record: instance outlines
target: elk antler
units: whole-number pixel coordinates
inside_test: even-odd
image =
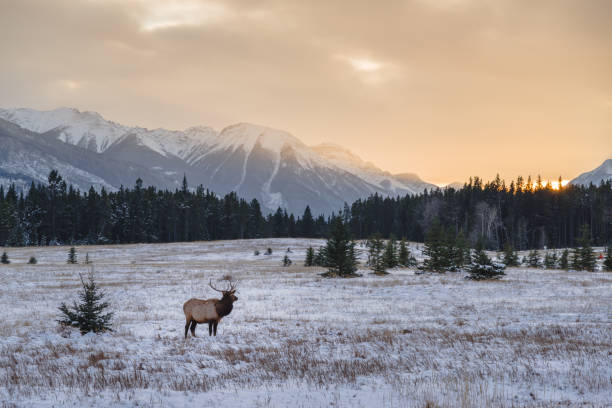
[[[209,282],[209,286],[214,290],[222,293],[225,291],[221,290],[220,290],[216,288],[212,285],[212,278]]]

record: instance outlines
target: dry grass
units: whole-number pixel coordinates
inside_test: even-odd
[[[138,389],[153,390],[161,402],[165,393],[265,388],[295,383],[329,396],[329,403],[336,398],[331,390],[344,385],[358,390],[373,384],[389,387],[393,403],[381,405],[453,407],[567,406],[576,401],[566,396],[579,395],[585,406],[602,406],[612,400],[600,397],[612,393],[612,328],[610,324],[611,278],[603,274],[574,274],[557,271],[542,271],[535,281],[532,271],[511,270],[503,281],[481,283],[467,282],[458,274],[416,276],[400,269],[383,278],[368,275],[354,280],[321,279],[322,268],[307,268],[299,265],[305,245],[292,244],[294,265],[286,268],[279,265],[287,244],[249,243],[240,248],[243,258],[184,261],[180,256],[203,256],[227,249],[211,249],[205,245],[226,245],[219,243],[173,246],[164,252],[165,246],[130,246],[126,256],[111,256],[114,246],[87,250],[96,263],[96,273],[116,310],[115,333],[85,339],[70,329],[58,329],[54,322],[58,303],[76,298],[79,267],[66,267],[63,249],[45,249],[38,265],[7,269],[0,279],[0,309],[11,311],[0,325],[0,347],[0,402],[37,397],[55,392],[95,396],[110,391],[118,400],[128,398]],[[231,315],[220,323],[218,338],[207,337],[207,326],[198,326],[198,338],[183,340],[182,302],[191,297],[212,297],[207,280],[239,280],[239,301]],[[269,258],[262,255],[268,245],[275,251]],[[45,256],[55,256],[55,263],[44,263]],[[251,255],[256,247],[262,252],[259,258]]]

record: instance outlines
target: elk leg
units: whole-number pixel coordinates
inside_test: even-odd
[[[213,329],[214,335],[215,336],[217,335],[217,331],[218,321],[215,321],[213,325]]]
[[[191,320],[188,320],[185,326],[185,338],[187,338],[187,336],[190,324],[191,324]]]
[[[207,323],[209,324],[209,336],[212,336],[213,324],[212,322]]]
[[[191,323],[191,328],[190,328],[192,336],[195,337],[196,337],[195,333],[195,329],[197,325],[197,322],[194,320],[192,320]]]

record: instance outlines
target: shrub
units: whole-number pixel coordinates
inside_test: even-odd
[[[33,256],[32,255],[29,259],[28,264],[37,264],[37,259]]]
[[[271,255],[273,252],[271,248],[269,247],[268,247],[265,253],[265,255]]]
[[[488,257],[483,248],[482,241],[479,240],[475,249],[472,261],[468,268],[468,274],[467,279],[476,280],[498,279],[505,274],[504,270],[506,265],[494,262]]]
[[[67,263],[72,264],[76,264],[77,262],[77,256],[76,252],[75,247],[71,247],[68,254],[68,258]]]
[[[10,262],[8,256],[6,252],[3,252],[2,256],[0,258],[0,262],[3,264],[10,264]]]
[[[291,265],[292,263],[291,259],[287,256],[289,255],[285,255],[282,262],[284,267],[287,267]]]
[[[255,250],[254,253],[255,256],[261,255],[260,254],[259,250]]]

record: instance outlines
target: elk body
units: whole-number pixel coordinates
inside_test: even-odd
[[[195,329],[198,324],[208,323],[209,329],[209,336],[216,335],[217,331],[217,325],[222,318],[230,314],[233,308],[233,303],[238,299],[234,294],[236,291],[235,285],[230,282],[229,288],[225,290],[216,289],[210,281],[209,285],[212,289],[222,293],[222,298],[218,299],[214,298],[202,300],[193,298],[184,303],[183,309],[186,317],[185,334],[186,339],[188,331],[195,337]]]

